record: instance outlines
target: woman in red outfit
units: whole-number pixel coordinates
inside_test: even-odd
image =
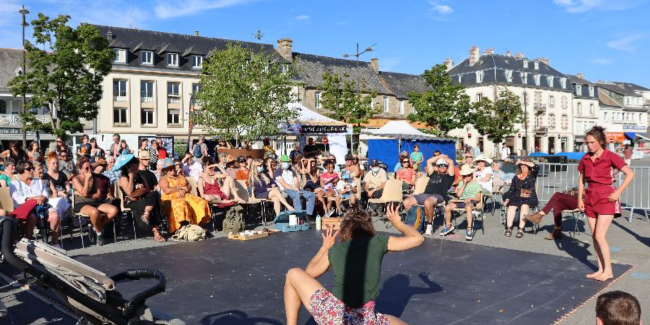
[[[586,141],[589,152],[584,155],[579,164],[578,169],[580,174],[578,188],[578,208],[586,214],[592,231],[593,243],[598,259],[599,269],[595,272],[586,276],[600,281],[605,281],[613,277],[610,254],[610,248],[606,238],[607,232],[615,215],[620,217],[621,211],[621,205],[619,199],[622,192],[627,188],[634,178],[634,173],[617,154],[606,149],[606,139],[603,127],[595,126],[586,133]],[[625,174],[625,179],[619,188],[613,187],[613,170],[619,170]],[[589,185],[585,191],[585,182]]]

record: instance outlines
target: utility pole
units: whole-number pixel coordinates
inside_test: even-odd
[[[19,12],[22,16],[22,34],[23,56],[23,60],[22,67],[23,77],[26,73],[26,59],[25,36],[25,28],[30,25],[26,21],[26,15],[30,13],[23,4],[21,11],[20,9]],[[26,113],[26,94],[23,94],[22,103],[22,115],[23,115],[21,119],[22,123],[22,147],[26,149],[27,146],[26,141],[26,123],[24,117]]]
[[[355,56],[356,58],[356,68],[358,71],[359,63],[359,57],[364,54],[368,52],[370,52],[374,50],[373,48],[377,43],[367,47],[366,49],[360,52],[359,49],[359,43],[356,43],[356,53],[354,54],[347,54],[347,53],[342,56],[345,58],[347,58],[351,56]],[[357,73],[357,92],[360,96],[360,75],[361,74]],[[351,151],[354,152],[354,128],[351,137]]]
[[[524,114],[525,118],[524,123],[525,124],[524,131],[524,137],[526,144],[524,147],[524,156],[528,156],[528,148],[526,147],[530,146],[527,135],[528,135],[528,124],[527,105],[527,93],[525,89],[524,90]]]

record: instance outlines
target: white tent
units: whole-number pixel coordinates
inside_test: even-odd
[[[406,121],[402,120],[400,121],[391,121],[387,122],[384,126],[378,129],[366,129],[362,130],[362,134],[366,134],[372,136],[395,138],[417,140],[422,140],[441,139],[433,135],[424,133],[420,131]]]

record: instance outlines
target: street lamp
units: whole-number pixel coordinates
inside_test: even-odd
[[[26,15],[30,13],[23,5],[19,12],[22,16],[22,36],[23,54],[23,58],[22,69],[23,77],[26,73],[26,59],[25,36],[25,28],[29,25],[26,20]],[[23,148],[27,148],[26,139],[26,125],[24,117],[26,113],[26,95],[27,94],[23,93],[22,108],[22,112],[23,116],[22,121],[22,132]]]
[[[356,53],[352,54],[346,54],[348,53],[343,54],[343,57],[346,58],[352,56],[356,57],[356,67],[358,71],[359,61],[359,57],[364,54],[370,52],[374,50],[373,48],[377,43],[367,47],[366,49],[360,52],[359,49],[359,43],[356,43]],[[357,73],[357,93],[360,94],[360,75],[361,74]],[[353,144],[354,132],[353,130],[351,137],[351,148],[353,153],[354,151],[354,146]]]

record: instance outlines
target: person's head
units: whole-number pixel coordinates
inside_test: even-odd
[[[419,145],[415,144],[413,148],[415,152],[418,152],[419,150]]]
[[[84,144],[89,142],[89,136],[85,134],[83,134],[81,138],[82,143],[84,143]]]
[[[91,138],[89,142],[90,142],[92,150],[93,149],[97,149],[98,147],[96,138]]]
[[[198,140],[198,143],[202,144],[203,143],[204,143],[206,139],[205,136],[200,136]]]
[[[434,152],[434,156],[440,156],[441,154],[439,150],[435,150]]]
[[[628,293],[621,291],[612,291],[600,295],[597,299],[596,306],[596,316],[598,325],[641,325],[641,307],[639,302],[635,297]]]
[[[218,160],[219,164],[225,165],[226,163],[227,158],[227,154],[223,152],[222,152],[218,154]]]
[[[145,138],[143,139],[141,139],[140,144],[141,144],[141,148],[145,148],[148,147],[149,143],[149,140]]]
[[[121,140],[120,143],[120,148],[123,149],[128,149],[128,145],[126,141],[125,140]]]
[[[34,178],[34,168],[33,163],[29,161],[24,160],[19,162],[18,162],[16,166],[16,171],[23,180]]]
[[[273,172],[277,167],[277,163],[275,159],[270,157],[267,157],[264,161],[264,167],[265,167],[267,172]]]
[[[114,166],[114,157],[110,156],[106,157],[107,166],[107,170],[112,171]]]
[[[183,175],[183,167],[181,161],[177,159],[173,159],[174,167],[175,170],[177,175]]]
[[[10,144],[10,150],[15,153],[18,153],[22,150],[21,145],[19,142],[20,141],[11,141]]]
[[[502,166],[500,162],[496,162],[496,161],[492,163],[492,170],[495,172],[500,170],[501,166]]]
[[[465,164],[465,166],[464,164],[460,170],[460,173],[459,173],[461,177],[463,182],[466,184],[472,181],[474,177],[473,176],[474,172],[474,168],[471,168],[469,165]]]
[[[280,157],[281,167],[283,170],[287,170],[291,168],[291,162],[289,157],[285,155],[283,155]]]
[[[54,172],[58,171],[59,160],[57,155],[56,152],[50,152],[47,156],[45,160],[47,165],[47,169]]]
[[[148,167],[150,163],[150,154],[148,150],[141,150],[138,155],[139,163],[139,165],[145,169],[148,168]]]
[[[400,158],[405,157],[409,157],[409,155],[407,151],[402,151],[400,154]]]
[[[162,170],[164,165],[164,160],[158,160],[156,164],[156,170],[158,174],[158,175],[162,176],[164,175]]]
[[[334,170],[334,163],[332,161],[328,160],[324,162],[324,167],[328,173],[332,173]]]
[[[16,173],[16,163],[14,159],[10,158],[6,158],[4,161],[5,173],[12,175]]]
[[[491,161],[488,160],[488,158],[484,158],[481,154],[475,161],[476,167],[480,171],[485,169]]]
[[[55,141],[56,143],[56,147],[59,148],[63,147],[65,144],[65,143],[61,137],[57,137]]]
[[[61,151],[59,154],[60,161],[61,160],[66,162],[70,161],[68,159],[70,158],[67,151]]]
[[[84,172],[91,171],[91,164],[89,160],[85,158],[80,158],[77,164],[77,168],[81,171]]]
[[[314,139],[311,137],[309,137],[307,141],[307,142],[309,145],[313,145],[314,143]]]
[[[264,165],[264,161],[260,159],[254,159],[251,164],[250,173],[249,175],[251,179],[255,181],[259,181],[260,179],[260,174],[262,174],[263,173],[265,169]]]
[[[294,156],[293,163],[296,164],[300,164],[300,163],[304,157],[302,154],[297,154]]]
[[[206,166],[214,164],[214,159],[212,157],[205,155],[201,157],[201,164],[204,166]]]
[[[166,159],[160,161],[162,161],[161,172],[162,170],[162,175],[167,176],[175,177],[177,174],[177,168],[175,163],[173,159],[169,158],[164,158]]]
[[[352,155],[348,154],[345,157],[345,162],[346,166],[350,166],[353,165],[353,159],[354,159]]]
[[[597,152],[599,150],[606,148],[607,144],[606,143],[605,129],[600,126],[593,126],[586,134],[586,143],[589,151],[593,153]]]
[[[269,146],[270,144],[270,140],[268,138],[264,138],[263,141],[263,145],[265,146]]]
[[[300,149],[300,143],[294,143],[294,150],[299,151]]]
[[[121,167],[120,168],[121,175],[127,176],[130,173],[136,173],[138,170],[139,164],[141,163],[141,159],[140,161],[136,158],[132,158],[134,159],[129,160],[126,164]]]
[[[376,159],[372,159],[371,164],[370,162],[371,170],[374,173],[378,173],[380,168],[379,165],[379,161]]]
[[[34,177],[39,179],[43,179],[44,177],[44,170],[43,165],[39,162],[33,162],[34,170]]]
[[[353,155],[353,164],[355,165],[359,165],[359,157],[357,155]]]
[[[376,235],[376,232],[372,224],[372,220],[370,216],[367,212],[353,208],[348,210],[341,221],[340,228],[340,233],[339,233],[341,242],[358,239],[364,237],[372,237]]]
[[[121,138],[119,134],[114,134],[112,138],[114,143],[117,144],[119,143]]]
[[[436,167],[437,167],[439,172],[443,174],[446,173],[447,173],[449,166],[447,161],[443,159],[438,159],[436,162]]]
[[[335,156],[330,154],[328,157],[328,160],[332,161],[335,165],[337,161],[336,162],[336,158]]]
[[[467,153],[464,155],[465,161],[465,163],[470,164],[473,162],[474,158],[473,154],[469,153]]]
[[[522,174],[527,175],[530,171],[530,167],[524,164],[521,163],[517,165],[517,174]],[[527,162],[531,162],[533,161],[529,158],[525,158],[520,161]]]
[[[156,141],[159,147],[163,147],[163,140],[160,138],[158,138],[154,141]]]
[[[159,145],[157,141],[153,140],[151,141],[151,145],[154,149],[158,149]]]
[[[407,157],[402,157],[400,160],[401,167],[404,168],[412,168],[410,161],[411,160]]]
[[[227,168],[236,169],[240,168],[239,167],[239,165],[236,159],[229,155],[227,161],[227,165],[226,163]]]
[[[38,150],[39,148],[38,142],[34,141],[32,141],[29,145],[29,150],[32,151]]]

